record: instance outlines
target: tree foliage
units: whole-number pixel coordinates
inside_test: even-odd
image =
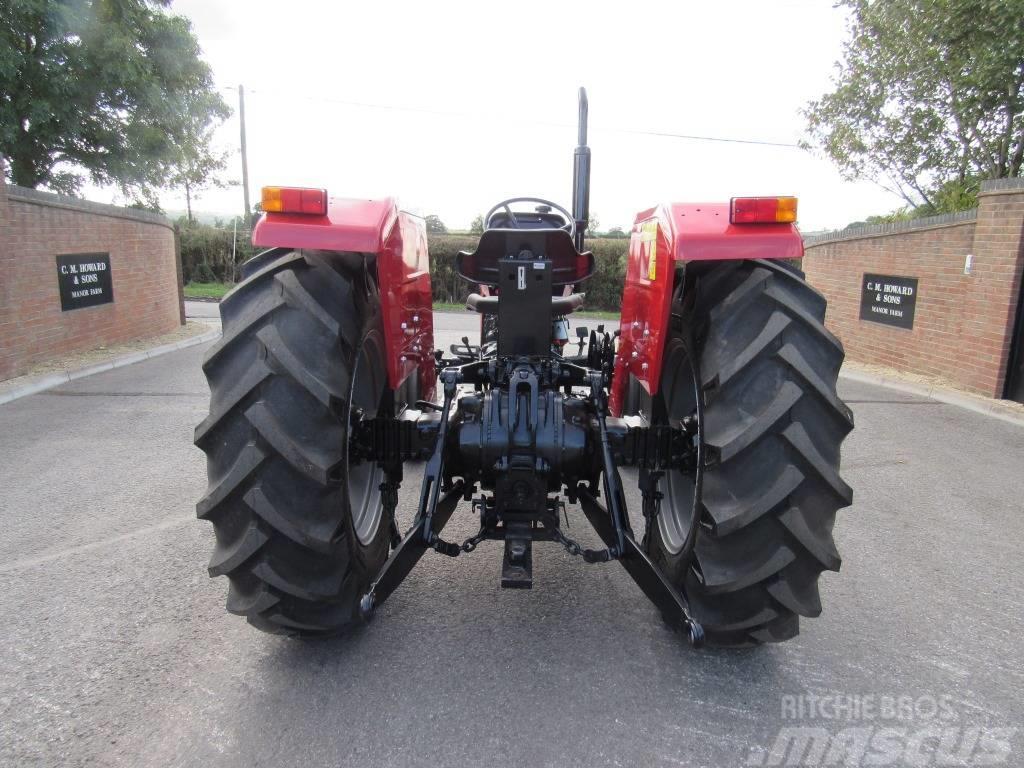
[[[182,216],[177,223],[184,282],[234,282],[238,277],[236,267],[255,254],[256,250],[245,235],[242,218],[226,221],[216,220],[212,225],[189,220]]]
[[[847,179],[869,178],[901,196],[917,214],[940,213],[972,206],[979,180],[1020,176],[1024,152],[1024,0],[839,0],[850,9],[850,32],[833,90],[807,106],[809,140],[824,149]]]
[[[432,214],[425,217],[425,223],[427,234],[445,234],[448,232],[447,228],[442,221],[437,215]]]
[[[198,43],[187,20],[164,11],[170,0],[0,0],[0,150],[14,183],[30,187],[44,186],[58,192],[74,194],[87,178],[98,185],[116,184],[129,196],[155,202],[155,190],[174,182],[184,167],[194,180],[210,167],[210,133],[212,126],[228,117],[229,109],[214,89],[210,69],[201,59]]]
[[[472,234],[482,234],[484,230],[485,222],[484,224],[483,214],[479,214],[472,220],[469,232]]]
[[[223,174],[227,167],[228,152],[213,150],[212,143],[213,133],[220,121],[210,119],[209,114],[218,114],[216,105],[211,99],[220,99],[218,94],[207,92],[198,92],[189,101],[189,108],[184,117],[191,124],[186,132],[194,139],[181,148],[169,180],[172,186],[183,188],[186,196],[187,220],[192,223],[192,201],[198,191],[210,186],[223,187],[236,183],[225,180]]]

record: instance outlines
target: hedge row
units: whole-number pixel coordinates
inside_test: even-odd
[[[180,220],[177,229],[181,253],[183,277],[186,283],[193,282],[207,283],[216,282],[233,282],[236,278],[236,265],[245,261],[255,252],[244,232],[240,231],[235,246],[235,255],[232,259],[232,251],[234,232],[230,229],[195,223],[189,224]]]
[[[233,282],[237,277],[236,264],[240,264],[253,254],[254,250],[242,236],[236,246],[236,259],[232,259],[232,230],[205,225],[180,223],[178,227],[184,282]],[[617,310],[619,304],[625,273],[625,258],[629,241],[625,239],[595,239],[587,241],[587,247],[595,254],[596,274],[582,287],[587,294],[587,309]],[[446,235],[430,235],[429,243],[433,297],[436,302],[462,303],[470,291],[475,289],[456,275],[454,267],[456,254],[461,250],[474,250],[478,239],[474,236]]]
[[[236,258],[232,260],[232,231],[199,224],[187,225],[183,224],[179,226],[183,273],[186,282],[233,282],[237,277],[236,265],[253,255],[254,250],[243,237],[238,238]],[[594,253],[596,265],[595,274],[581,288],[587,294],[586,309],[619,311],[624,282],[626,261],[629,240],[620,238],[598,238],[587,240],[586,247]],[[462,303],[470,291],[475,289],[455,274],[455,255],[461,250],[473,250],[477,242],[477,236],[459,235],[430,235],[429,242],[433,296],[435,302]]]

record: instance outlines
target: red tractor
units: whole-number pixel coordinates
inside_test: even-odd
[[[854,419],[835,391],[844,348],[824,326],[825,301],[788,261],[803,255],[793,197],[734,198],[730,203],[667,204],[638,213],[631,234],[619,330],[579,333],[578,345],[568,343],[568,317],[584,305],[583,287],[596,263],[585,247],[590,167],[586,94],[581,88],[572,211],[540,198],[508,199],[492,207],[475,251],[459,253],[456,271],[476,288],[466,303],[481,316],[480,342],[434,351],[427,240],[423,220],[399,210],[394,201],[329,198],[324,189],[266,188],[253,242],[268,249],[242,266],[243,281],[221,302],[223,334],[203,362],[211,391],[210,415],[196,428],[195,443],[207,454],[209,486],[197,514],[213,524],[217,540],[208,573],[229,577],[227,608],[264,631],[309,637],[335,634],[369,618],[428,550],[454,557],[486,539],[504,540],[502,587],[531,587],[533,542],[552,541],[588,562],[619,561],[670,624],[686,632],[691,644],[744,645],[785,640],[797,634],[799,618],[819,615],[818,575],[841,565],[831,534],[837,509],[851,504],[852,492],[839,475],[840,446]],[[394,519],[405,461],[425,461],[416,517],[404,535]],[[583,510],[605,547],[585,550],[565,533],[566,502]],[[442,530],[461,500],[479,520],[479,533],[459,545],[441,539]],[[638,540],[627,514],[620,467],[634,467],[645,523]]]

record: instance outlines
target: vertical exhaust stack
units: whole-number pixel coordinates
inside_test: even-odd
[[[579,87],[578,142],[574,155],[572,211],[576,226],[575,243],[577,250],[582,251],[584,247],[584,235],[589,219],[589,199],[591,154],[587,142],[588,102],[585,88]]]

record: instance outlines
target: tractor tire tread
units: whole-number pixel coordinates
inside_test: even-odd
[[[711,646],[743,646],[787,640],[799,632],[799,618],[817,616],[821,611],[817,579],[823,570],[837,570],[841,562],[831,534],[837,510],[852,504],[852,491],[839,474],[840,445],[853,426],[853,414],[836,393],[837,375],[843,359],[843,345],[824,326],[825,300],[796,270],[759,260],[725,263],[698,278],[690,323],[698,343],[705,404],[705,444],[708,449],[701,513],[703,519],[691,562],[673,560],[654,525],[648,537],[652,555],[684,590]]]
[[[203,365],[211,390],[211,414],[195,430],[196,443],[207,455],[209,488],[197,505],[197,515],[213,524],[216,542],[208,568],[210,575],[228,578],[227,609],[265,632],[306,637],[332,636],[359,623],[358,600],[369,579],[386,557],[388,520],[381,520],[379,531],[364,546],[355,535],[344,481],[347,404],[353,366],[365,328],[380,328],[378,297],[363,272],[316,254],[288,251],[249,274],[221,303],[223,338],[208,351]]]

